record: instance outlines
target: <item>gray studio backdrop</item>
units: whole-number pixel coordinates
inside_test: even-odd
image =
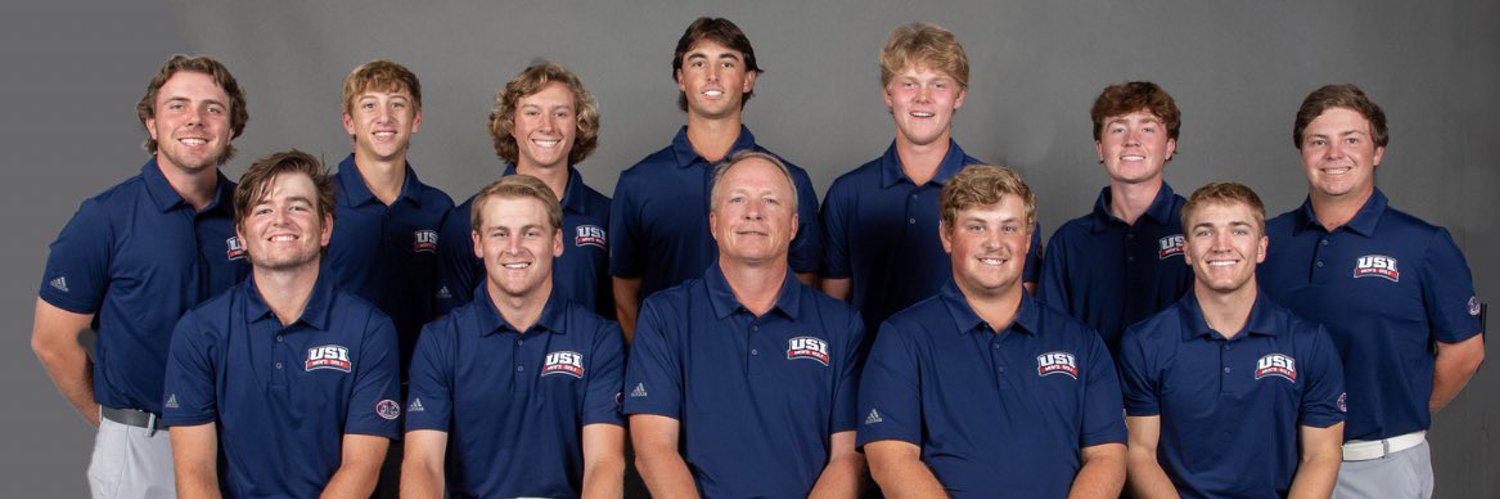
[[[426,112],[410,156],[422,179],[462,201],[501,171],[483,127],[496,87],[535,59],[552,60],[574,69],[599,101],[602,118],[601,147],[579,167],[587,184],[611,193],[619,172],[668,141],[682,123],[669,63],[676,39],[692,18],[706,14],[726,16],[745,28],[765,69],[746,117],[760,142],[808,169],[820,194],[836,176],[882,153],[895,132],[879,95],[876,55],[891,27],[916,20],[934,21],[958,33],[972,61],[971,89],[956,122],[956,139],[973,156],[1018,167],[1037,190],[1046,231],[1087,211],[1105,180],[1092,147],[1088,108],[1102,86],[1130,79],[1154,79],[1175,96],[1185,119],[1177,157],[1167,167],[1168,181],[1182,194],[1210,180],[1241,180],[1261,193],[1272,213],[1292,209],[1307,190],[1289,133],[1300,98],[1326,82],[1357,82],[1387,109],[1393,137],[1378,179],[1396,206],[1449,228],[1467,253],[1481,297],[1493,303],[1500,289],[1496,225],[1500,131],[1500,6],[1489,0],[1322,2],[1252,1],[974,1],[656,2],[351,2],[199,4],[151,1],[84,5],[69,1],[0,7],[0,53],[4,54],[2,142],[8,159],[0,184],[5,222],[3,311],[7,341],[2,348],[4,453],[0,453],[0,497],[79,497],[86,493],[84,470],[92,440],[90,430],[55,391],[29,348],[31,317],[47,245],[83,199],[135,173],[145,158],[133,106],[156,67],[172,52],[213,54],[227,64],[247,90],[251,120],[226,173],[236,178],[255,157],[294,146],[337,163],[351,148],[339,122],[340,78],[353,67],[372,58],[390,58],[412,67],[423,79]],[[1490,365],[1435,422],[1432,438],[1440,497],[1500,497],[1493,430],[1500,422],[1500,373]]]

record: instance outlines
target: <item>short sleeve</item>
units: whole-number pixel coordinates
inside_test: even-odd
[[[1042,232],[1042,225],[1039,221],[1034,224],[1031,236],[1029,252],[1023,268],[1023,282],[1034,283],[1039,282],[1045,253],[1040,236]]]
[[[1054,234],[1043,257],[1038,284],[1037,293],[1041,301],[1061,311],[1071,313],[1069,291],[1067,280],[1067,257],[1065,245],[1060,244],[1059,234]],[[1032,259],[1028,258],[1028,266]]]
[[[1447,230],[1438,227],[1425,254],[1420,268],[1423,298],[1432,335],[1438,341],[1451,343],[1464,340],[1480,332],[1479,303],[1473,287],[1472,275],[1463,255]]]
[[[852,270],[848,251],[849,245],[849,213],[847,203],[841,194],[843,190],[839,181],[835,181],[825,197],[820,214],[820,221],[823,232],[823,245],[824,253],[822,267],[822,277],[840,279],[852,277]]]
[[[427,430],[449,431],[454,397],[454,358],[452,326],[457,319],[450,317],[430,323],[423,328],[417,342],[409,369],[409,382],[405,424],[406,431]]]
[[[625,377],[623,411],[627,414],[655,414],[681,420],[683,385],[681,360],[676,347],[666,334],[671,325],[658,309],[656,300],[647,300],[643,306],[639,316]]]
[[[366,434],[383,436],[394,439],[400,436],[400,404],[396,401],[399,397],[399,359],[396,349],[396,332],[390,319],[375,311],[367,323],[356,370],[355,385],[350,399],[345,428],[345,434]]]
[[[644,270],[644,260],[643,255],[645,243],[639,213],[641,208],[637,199],[636,189],[629,170],[621,176],[611,201],[608,234],[610,238],[609,248],[610,254],[610,275],[627,278],[640,276]]]
[[[587,383],[582,419],[583,424],[603,423],[625,425],[621,410],[623,396],[621,390],[623,382],[625,361],[623,347],[623,333],[614,321],[606,321],[596,333],[593,348],[592,370]]]
[[[438,252],[436,293],[433,297],[433,315],[440,316],[470,301],[483,273],[482,265],[475,256],[473,251],[471,218],[466,210],[470,204],[466,204],[449,210],[445,216],[440,229]]]
[[[38,295],[48,303],[68,311],[85,314],[97,312],[101,305],[108,285],[113,232],[103,208],[96,200],[91,199],[84,202],[51,245]]]
[[[797,234],[791,244],[788,262],[793,271],[801,273],[818,273],[824,256],[822,246],[822,232],[818,217],[818,208],[817,195],[805,171],[798,169],[793,172],[797,190],[799,225]]]
[[[861,418],[857,434],[857,444],[862,449],[867,443],[883,440],[900,440],[921,446],[922,408],[920,365],[916,348],[902,332],[887,322],[882,324],[872,346],[861,377],[857,417]]]
[[[217,419],[217,401],[214,350],[217,346],[208,330],[195,313],[189,312],[178,321],[173,332],[165,370],[162,422],[167,426],[194,425],[212,422]]]
[[[1342,363],[1330,336],[1323,326],[1317,326],[1315,334],[1311,335],[1307,358],[1300,361],[1303,369],[1309,368],[1299,412],[1299,425],[1325,428],[1346,420],[1345,404],[1339,402],[1344,399],[1345,392]]]
[[[851,309],[845,331],[846,340],[841,350],[843,357],[840,361],[840,371],[834,394],[834,411],[831,429],[835,432],[856,430],[858,421],[858,395],[860,374],[863,369],[864,349],[864,330],[863,319],[859,313]]]
[[[1085,385],[1083,422],[1080,437],[1080,447],[1084,447],[1115,442],[1123,443],[1128,439],[1123,417],[1123,405],[1120,386],[1116,369],[1111,357],[1102,340],[1097,334],[1090,334],[1088,338],[1089,355],[1087,381]]]
[[[1141,330],[1140,324],[1127,328],[1121,340],[1119,366],[1120,380],[1125,411],[1127,416],[1152,416],[1160,414],[1160,406],[1158,386],[1160,381],[1159,372],[1149,361],[1145,351],[1146,331]]]

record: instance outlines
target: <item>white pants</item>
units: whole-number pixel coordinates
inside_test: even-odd
[[[167,430],[159,430],[152,434],[150,430],[122,424],[107,419],[101,418],[91,459],[87,474],[93,499],[134,498],[172,498],[176,495],[171,448]]]
[[[1417,446],[1394,453],[1381,458],[1362,461],[1344,461],[1341,465],[1333,495],[1334,499],[1416,498],[1429,499],[1433,496],[1434,483],[1429,444],[1425,441]]]

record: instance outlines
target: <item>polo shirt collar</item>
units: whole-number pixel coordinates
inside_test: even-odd
[[[355,207],[370,203],[380,203],[379,199],[370,191],[354,160],[354,156],[351,152],[340,164],[338,173],[334,176],[338,198],[347,206]],[[420,207],[420,197],[416,191],[419,182],[413,169],[408,164],[404,167],[405,172],[402,188],[396,201],[404,201]]]
[[[1159,225],[1168,226],[1171,222],[1173,201],[1175,194],[1168,183],[1163,181],[1160,189],[1143,216]],[[1107,185],[1101,191],[1096,201],[1092,214],[1093,226],[1091,231],[1096,232],[1102,231],[1112,224],[1125,225],[1124,221],[1114,216],[1110,210],[1111,190]]]
[[[579,172],[572,166],[568,166],[568,177],[560,203],[564,210],[572,213],[583,214],[587,212],[587,205],[582,190],[584,186]],[[507,162],[502,177],[516,174],[517,166],[513,163]]]
[[[1388,205],[1388,199],[1377,186],[1370,197],[1350,221],[1340,226],[1358,234],[1368,237],[1373,235]],[[1312,229],[1324,230],[1324,226],[1318,219],[1308,197],[1299,211],[1297,231]]]
[[[146,190],[155,205],[162,213],[181,206],[191,207],[170,184],[161,169],[154,154],[143,166],[140,174],[145,182]],[[216,169],[217,178],[214,197],[202,212],[223,211],[232,216],[233,184],[222,172]]]
[[[331,312],[334,290],[331,277],[328,272],[323,271],[320,266],[319,274],[314,284],[311,295],[301,315],[294,323],[300,322],[318,330],[327,330]],[[274,313],[264,301],[252,274],[241,285],[246,287],[245,292],[247,296],[246,319],[251,322],[269,317],[273,320],[280,320],[275,317]]]
[[[471,309],[475,326],[482,337],[505,332],[524,333],[508,323],[495,307],[486,283],[481,281],[473,293],[475,306]],[[555,287],[549,296],[537,321],[530,329],[540,332],[565,333],[561,327],[560,296]]]
[[[896,147],[894,139],[891,144],[881,158],[880,168],[883,188],[889,188],[904,180],[910,183],[910,179],[905,172]],[[943,158],[936,173],[930,182],[939,185],[945,184],[946,180],[957,174],[965,165],[966,154],[957,144],[954,140],[950,138],[948,151]]]
[[[1273,317],[1273,305],[1265,292],[1258,291],[1250,314],[1243,329],[1231,339],[1236,340],[1247,335],[1276,336],[1279,334],[1278,322]],[[1190,289],[1180,301],[1179,311],[1183,325],[1182,330],[1184,342],[1197,337],[1208,337],[1212,339],[1225,339],[1220,335],[1215,333],[1207,323],[1202,312],[1201,305],[1196,298],[1194,290]]]
[[[695,165],[699,160],[708,163],[706,159],[702,158],[693,147],[686,134],[688,128],[684,125],[674,138],[671,147],[674,153],[678,168],[685,168]],[[738,136],[727,154],[726,159],[739,151],[756,147],[755,137],[743,123]]]
[[[987,324],[973,309],[954,281],[950,279],[939,291],[939,296],[957,325],[959,334],[980,331],[990,331]],[[1007,327],[1007,331],[1014,331],[1034,334],[1037,330],[1039,314],[1038,306],[1030,294],[1023,291],[1020,305],[1017,313],[1011,324]]]
[[[736,298],[717,260],[705,271],[703,280],[708,292],[710,303],[716,318],[721,320],[738,311],[747,310]],[[779,311],[786,316],[794,320],[798,317],[801,287],[789,267],[776,301],[770,312]]]

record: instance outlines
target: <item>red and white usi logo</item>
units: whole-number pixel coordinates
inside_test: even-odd
[[[438,234],[435,230],[425,229],[414,231],[413,252],[435,253],[438,241]]]
[[[1397,260],[1392,257],[1381,255],[1367,255],[1358,258],[1356,264],[1353,274],[1353,278],[1358,278],[1375,276],[1384,278],[1393,282],[1399,282],[1399,272],[1397,266]]]
[[[1185,248],[1185,236],[1180,234],[1160,238],[1159,243],[1159,259],[1164,260],[1172,256],[1183,255]]]
[[[1055,374],[1061,374],[1066,375],[1076,380],[1079,372],[1076,362],[1076,357],[1073,353],[1058,351],[1042,353],[1037,358],[1038,365],[1037,370],[1039,376],[1047,376]]]
[[[582,378],[585,371],[582,354],[574,351],[558,351],[554,352],[549,352],[545,357],[544,365],[541,371],[541,376],[545,376],[555,374],[565,374],[577,378]]]
[[[606,232],[603,228],[593,225],[579,225],[576,229],[575,242],[575,246],[580,247],[587,245],[591,245],[602,249],[607,248],[607,241]]]
[[[324,345],[310,348],[305,365],[305,371],[310,371],[322,369],[331,369],[341,371],[346,373],[351,372],[352,364],[346,347],[338,345]]]
[[[1258,360],[1254,377],[1257,381],[1268,376],[1274,376],[1281,377],[1289,381],[1296,382],[1297,376],[1295,361],[1291,356],[1280,353],[1272,353],[1263,356]]]
[[[829,347],[827,342],[819,338],[807,336],[789,338],[787,353],[787,359],[810,359],[827,366],[830,360]]]
[[[232,236],[226,240],[226,256],[228,260],[236,260],[244,258],[247,253],[240,240],[237,236]]]

